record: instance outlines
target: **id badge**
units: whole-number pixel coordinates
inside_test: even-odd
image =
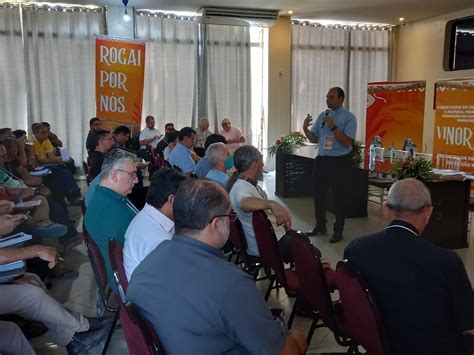
[[[323,147],[325,150],[332,150],[333,148],[334,140],[334,136],[328,135],[327,134],[324,138],[324,142]]]

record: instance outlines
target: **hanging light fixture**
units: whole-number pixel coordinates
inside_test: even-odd
[[[130,14],[129,16],[127,10],[128,0],[122,0],[122,2],[125,7],[125,11],[123,16],[123,20],[126,22],[129,22],[131,19]]]

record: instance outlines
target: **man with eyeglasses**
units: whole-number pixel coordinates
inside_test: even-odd
[[[220,250],[226,242],[230,231],[229,220],[235,218],[227,192],[218,184],[207,180],[189,179],[181,184],[174,198],[173,209],[176,232],[172,240],[165,240],[149,254],[133,273],[128,289],[127,297],[136,305],[143,316],[151,322],[161,341],[166,353],[175,354],[258,354],[262,355],[293,354],[303,354],[306,349],[306,342],[303,335],[295,330],[289,336],[279,320],[274,318],[251,276],[226,260]]]
[[[472,287],[462,261],[455,252],[436,247],[420,236],[428,223],[433,209],[429,190],[423,183],[415,179],[404,179],[393,184],[388,193],[387,201],[383,207],[384,214],[390,225],[383,231],[356,239],[347,246],[343,256],[357,267],[374,294],[395,355],[411,355],[419,354],[442,355],[450,354],[465,355],[473,353],[474,317],[474,301]]]
[[[84,220],[85,226],[90,235],[98,246],[104,259],[110,287],[115,290],[115,286],[112,272],[110,266],[108,252],[108,240],[112,237],[123,247],[125,233],[130,223],[138,212],[136,208],[126,196],[132,192],[132,188],[138,182],[136,171],[135,158],[132,154],[120,149],[114,149],[105,156],[100,175],[100,184],[96,188],[88,205]]]

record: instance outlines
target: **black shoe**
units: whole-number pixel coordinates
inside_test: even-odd
[[[98,344],[105,339],[112,325],[112,321],[108,321],[97,329],[91,330],[85,332],[75,333],[72,339],[66,347],[68,354],[73,355],[86,355],[87,351]]]
[[[334,232],[334,233],[330,240],[330,243],[336,243],[342,240],[343,238],[342,232]]]
[[[315,226],[313,230],[306,233],[307,236],[326,235],[327,231],[325,227],[323,228]]]

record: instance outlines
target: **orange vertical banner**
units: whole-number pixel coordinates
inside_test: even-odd
[[[425,81],[413,81],[411,82],[376,82],[368,83],[367,105],[366,118],[366,132],[365,141],[366,151],[368,151],[372,139],[376,136],[380,136],[382,140],[382,146],[387,150],[391,148],[398,149],[402,149],[406,139],[411,138],[416,145],[419,152],[424,151],[423,144],[423,128],[425,101],[425,91],[426,85]]]
[[[465,172],[474,172],[474,89],[474,78],[458,79],[440,80],[435,83],[435,118],[433,144],[433,154],[447,154],[461,157],[461,170]]]
[[[117,124],[140,124],[142,108],[144,76],[145,44],[143,41],[110,37],[97,34],[96,39],[96,116],[102,119],[108,120]]]

